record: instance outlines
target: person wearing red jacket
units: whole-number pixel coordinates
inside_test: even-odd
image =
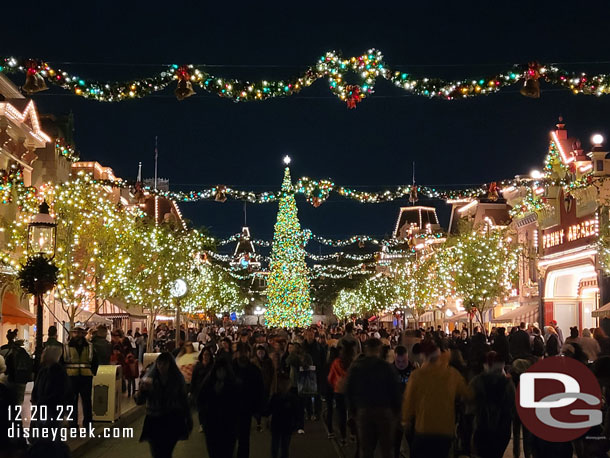
[[[346,438],[347,414],[347,410],[345,394],[345,389],[347,378],[347,374],[355,355],[354,345],[345,342],[340,348],[339,356],[333,360],[328,375],[328,382],[333,392],[333,396],[335,401],[339,424],[339,429],[341,436],[341,445],[345,446],[347,443]],[[333,420],[332,401],[329,405],[327,419],[327,426],[329,433],[329,438],[334,438]]]

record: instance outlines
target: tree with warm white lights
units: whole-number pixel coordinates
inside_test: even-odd
[[[134,235],[134,223],[137,212],[117,206],[110,198],[107,190],[100,183],[95,183],[89,175],[81,174],[72,180],[53,186],[46,186],[41,194],[50,204],[57,222],[56,252],[53,263],[58,267],[58,280],[54,295],[55,302],[61,306],[71,327],[78,321],[87,322],[93,313],[97,312],[106,300],[117,297],[120,289],[119,283],[128,281],[129,255],[128,251],[129,241]],[[8,246],[9,252],[26,254],[23,250],[26,239],[27,222],[37,211],[38,200],[34,194],[24,190],[18,198],[21,210],[16,221],[9,224],[11,236]]]
[[[518,261],[519,249],[506,234],[506,230],[491,227],[487,225],[479,230],[464,230],[453,242],[450,255],[446,259],[451,262],[453,281],[456,295],[462,299],[464,308],[479,320],[480,324],[484,325],[486,313],[511,290],[518,277]]]
[[[439,302],[442,297],[443,288],[441,286],[439,276],[436,253],[431,253],[419,259],[409,259],[398,263],[391,268],[392,279],[392,283],[394,287],[397,305],[401,308],[406,310],[412,316],[417,324],[423,314],[433,309]]]
[[[213,312],[228,307],[239,312],[246,300],[239,292],[236,282],[218,268],[203,262],[201,254],[212,247],[210,240],[198,231],[165,224],[157,226],[136,207],[117,205],[103,185],[94,181],[90,175],[83,173],[71,180],[60,184],[45,186],[40,197],[23,187],[18,187],[14,197],[20,209],[17,220],[4,222],[3,227],[10,235],[6,250],[0,252],[0,262],[16,267],[26,259],[27,224],[32,215],[38,212],[38,206],[43,196],[49,204],[57,222],[57,247],[54,262],[59,269],[57,286],[53,295],[55,302],[62,307],[71,326],[78,321],[86,322],[91,315],[82,311],[97,312],[107,300],[119,299],[127,305],[144,307],[153,321],[160,312],[172,312],[173,303],[170,291],[171,284],[178,278],[186,279],[191,289],[184,305],[184,311]]]
[[[312,315],[308,273],[308,269],[305,261],[304,238],[297,215],[297,208],[289,168],[285,167],[285,171],[273,241],[267,292],[268,306],[265,315],[265,321],[268,326],[281,327],[303,327],[311,324]]]

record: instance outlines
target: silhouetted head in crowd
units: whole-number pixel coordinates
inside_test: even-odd
[[[375,338],[371,338],[366,341],[364,347],[364,352],[366,356],[373,357],[381,357],[382,344],[380,339]]]

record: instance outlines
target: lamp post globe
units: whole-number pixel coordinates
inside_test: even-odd
[[[188,290],[187,284],[185,280],[179,278],[172,282],[170,289],[170,295],[174,298],[179,299],[183,297],[187,294]]]
[[[176,301],[175,326],[175,335],[176,349],[180,346],[181,341],[180,322],[180,299],[184,297],[188,292],[188,287],[186,281],[180,278],[178,278],[171,283],[170,288],[170,294]]]
[[[27,252],[29,257],[36,256],[46,257],[49,261],[54,258],[56,249],[56,238],[57,224],[55,219],[49,213],[49,207],[45,200],[39,207],[39,212],[33,217],[28,225],[27,242]],[[34,303],[36,310],[36,331],[35,354],[35,362],[36,370],[38,369],[43,349],[43,305],[42,294],[36,294],[34,298]]]
[[[55,256],[57,224],[55,218],[49,214],[49,207],[45,200],[39,207],[39,212],[33,217],[28,225],[28,256],[39,255],[45,256],[51,259]]]

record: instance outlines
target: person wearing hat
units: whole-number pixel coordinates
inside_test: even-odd
[[[558,324],[556,320],[551,320],[550,325],[551,326],[552,326],[556,333],[558,337],[559,343],[559,347],[563,346],[564,342],[564,339],[563,334],[561,328],[558,327]]]
[[[455,433],[455,407],[456,399],[471,399],[471,392],[462,375],[454,368],[448,365],[439,348],[433,341],[429,340],[421,343],[421,351],[424,356],[424,363],[422,367],[412,372],[407,384],[403,399],[402,414],[402,423],[409,436],[412,436],[411,449],[411,458],[425,458],[433,456],[437,458],[448,457]]]
[[[74,408],[74,417],[72,420],[73,426],[76,426],[78,419],[78,399],[80,395],[83,411],[83,426],[87,427],[92,421],[92,380],[97,371],[98,363],[92,344],[86,340],[86,329],[82,326],[78,325],[73,327],[70,340],[64,347],[63,360],[66,371],[69,377],[72,393],[72,401]]]

